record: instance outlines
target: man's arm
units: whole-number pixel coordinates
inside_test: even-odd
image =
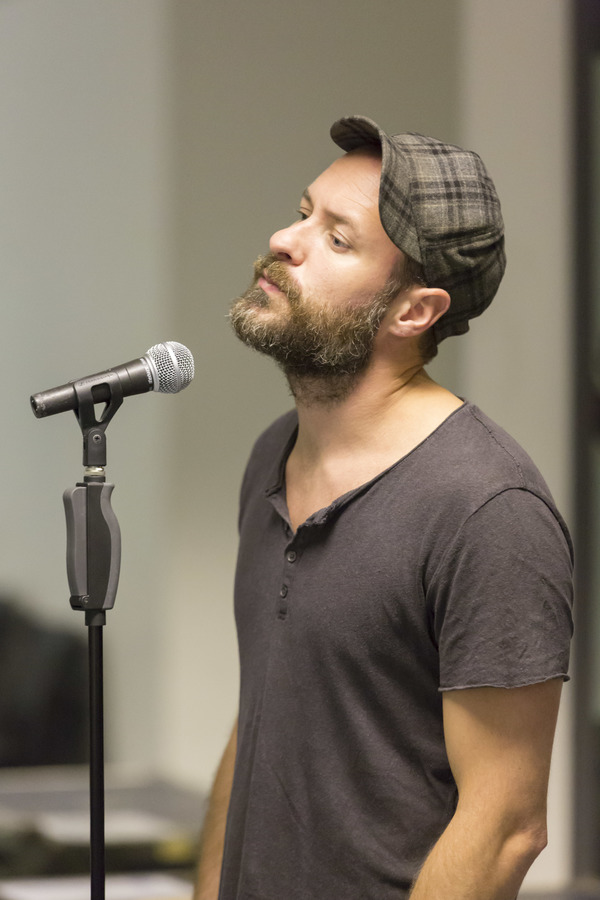
[[[200,853],[195,890],[193,900],[218,900],[220,877],[224,846],[226,821],[232,785],[237,745],[237,722],[236,722],[216,774],[202,831],[200,846]]]
[[[458,788],[459,799],[455,815],[427,858],[410,896],[412,900],[515,900],[522,881],[532,862],[546,844],[546,802],[551,752],[563,679],[555,680],[514,689],[480,688],[446,692],[443,700],[445,740],[450,763]]]

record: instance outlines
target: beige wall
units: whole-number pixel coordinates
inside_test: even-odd
[[[571,217],[571,110],[570,5],[562,0],[505,0],[501,5],[481,0],[465,0],[462,13],[461,126],[464,141],[478,148],[494,176],[503,205],[507,237],[507,272],[498,298],[464,341],[460,363],[465,392],[512,433],[532,455],[548,482],[567,520],[571,519],[571,446],[572,442],[571,399],[572,296],[570,263],[572,256]],[[539,887],[565,882],[571,869],[571,711],[577,686],[570,682],[565,688],[554,758],[549,804],[550,844],[532,869],[527,883]]]
[[[293,219],[303,188],[340,153],[327,136],[331,123],[342,114],[367,113],[392,129],[411,129],[458,138],[457,4],[400,3],[377,0],[366,13],[361,1],[340,5],[319,0],[286,6],[274,0],[245,5],[228,1],[217,3],[176,3],[172,6],[171,55],[175,63],[172,85],[173,168],[176,187],[174,265],[177,333],[188,339],[198,358],[198,381],[185,397],[173,490],[176,497],[169,618],[165,639],[170,650],[163,685],[167,728],[163,732],[165,757],[190,778],[205,777],[212,771],[234,718],[237,698],[237,655],[232,623],[231,590],[236,547],[237,493],[248,450],[262,428],[291,405],[284,382],[272,363],[255,356],[232,337],[224,317],[231,299],[250,282],[252,260],[266,248],[270,234]],[[418,78],[424,45],[436,49],[427,62],[427,77]]]
[[[180,696],[164,681],[172,724],[165,730],[167,756],[192,778],[201,759],[216,758],[232,718],[237,689],[233,628],[229,600],[234,541],[234,500],[241,467],[253,436],[288,403],[281,381],[269,363],[252,356],[229,339],[222,324],[223,302],[248,281],[247,261],[263,248],[267,236],[289,218],[300,189],[333,157],[326,136],[329,123],[342,112],[366,112],[389,128],[420,130],[463,142],[480,151],[497,181],[507,222],[509,262],[507,277],[497,301],[467,338],[447,343],[433,369],[441,379],[482,406],[521,441],[538,462],[565,512],[569,514],[570,488],[568,263],[569,257],[568,107],[569,73],[567,3],[557,0],[497,5],[484,0],[467,0],[460,4],[377,4],[388,15],[367,17],[350,4],[342,37],[337,23],[308,3],[291,30],[285,17],[270,18],[269,4],[255,7],[214,41],[203,6],[176,5],[174,40],[180,54],[177,113],[179,200],[178,272],[181,326],[195,336],[211,380],[196,400],[190,393],[184,468],[195,459],[208,460],[209,470],[237,472],[237,479],[185,485],[180,508],[182,528],[172,576],[180,614],[171,619],[171,678]],[[570,686],[561,719],[551,790],[551,849],[541,857],[527,881],[534,887],[565,882],[570,870]],[[192,685],[189,662],[198,652],[204,675]],[[213,85],[230,84],[223,106]],[[197,701],[207,717],[203,720],[187,713]],[[218,420],[218,431],[207,439],[206,420]],[[247,84],[251,84],[256,101],[248,106]],[[198,591],[189,595],[190,573]],[[207,217],[218,236],[207,234]],[[376,45],[380,61],[372,62]]]
[[[130,398],[109,429],[109,478],[116,483],[113,503],[123,530],[122,582],[106,631],[108,745],[113,760],[159,768],[184,781],[207,786],[236,710],[237,667],[230,592],[236,543],[236,498],[244,461],[255,435],[290,402],[281,379],[269,362],[254,357],[230,336],[225,316],[229,301],[249,280],[251,262],[273,231],[292,218],[301,190],[337,154],[326,133],[336,116],[359,111],[390,129],[423,131],[479,149],[499,184],[509,235],[509,269],[500,297],[468,338],[449,341],[434,368],[441,380],[480,403],[532,451],[566,512],[570,503],[569,464],[567,49],[566,0],[439,0],[307,1],[269,0],[105,0],[97,6],[72,0],[6,0],[0,6],[0,150],[2,314],[7,337],[2,358],[5,428],[0,454],[3,470],[2,585],[38,613],[83,628],[67,600],[61,491],[80,478],[80,436],[70,415],[38,423],[28,409],[28,394],[136,356],[157,340],[178,339],[192,348],[198,365],[195,383],[180,397]],[[568,874],[569,727],[564,716],[552,790],[552,850],[541,859],[531,883],[561,883]]]

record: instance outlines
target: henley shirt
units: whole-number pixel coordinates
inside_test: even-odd
[[[445,750],[442,717],[442,691],[487,686],[510,688],[567,676],[571,632],[572,550],[567,529],[538,470],[517,443],[473,405],[466,402],[411,452],[381,474],[314,514],[293,533],[285,499],[285,463],[297,436],[297,414],[282,416],[259,438],[249,461],[241,491],[239,555],[234,589],[241,672],[238,747],[221,882],[220,900],[398,900],[406,896],[420,866],[454,813],[458,795]]]

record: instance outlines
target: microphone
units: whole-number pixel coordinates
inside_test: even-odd
[[[190,350],[179,342],[170,341],[154,345],[142,357],[91,376],[32,395],[30,401],[35,417],[41,418],[77,408],[78,400],[74,385],[81,387],[90,384],[94,402],[109,402],[111,398],[109,380],[117,376],[124,396],[128,396],[147,392],[151,390],[164,393],[176,393],[184,389],[194,378],[194,361]]]

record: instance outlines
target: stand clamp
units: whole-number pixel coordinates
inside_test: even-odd
[[[75,413],[83,434],[83,463],[85,467],[84,479],[74,487],[66,489],[63,495],[67,532],[67,575],[71,594],[70,601],[72,609],[86,611],[86,624],[104,624],[104,611],[113,607],[118,587],[121,555],[121,539],[119,525],[111,506],[111,497],[114,485],[106,483],[104,469],[106,462],[106,428],[124,399],[119,377],[114,373],[103,373],[100,383],[109,386],[110,398],[99,420],[97,421],[94,406],[94,389],[97,379],[91,378],[73,385],[77,395],[78,403]]]

